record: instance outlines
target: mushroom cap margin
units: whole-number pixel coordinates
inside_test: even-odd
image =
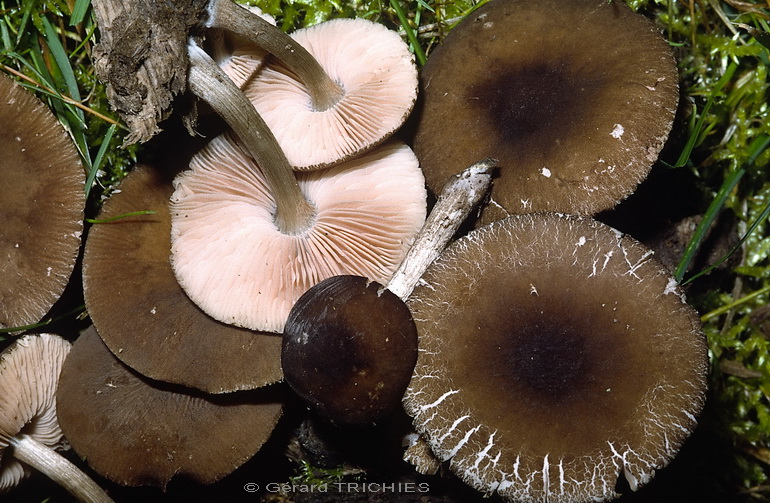
[[[704,403],[708,365],[706,344],[696,312],[686,304],[678,285],[650,251],[632,239],[592,219],[551,214],[535,214],[508,218],[480,228],[456,242],[430,267],[408,302],[418,327],[420,350],[415,372],[404,399],[405,408],[435,454],[468,484],[485,493],[497,492],[507,500],[563,502],[602,501],[614,498],[617,478],[622,472],[633,489],[642,485],[671,460],[694,426]],[[496,313],[503,323],[491,320]]]

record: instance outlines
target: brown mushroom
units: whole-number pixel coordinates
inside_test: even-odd
[[[0,233],[0,327],[19,327],[39,321],[60,297],[73,271],[81,241],[85,200],[85,176],[78,152],[67,133],[48,108],[32,94],[4,74],[0,79],[0,142],[3,154],[0,160],[0,217],[3,222],[3,229]]]
[[[282,408],[273,391],[265,388],[221,395],[208,395],[144,378],[124,365],[110,352],[94,329],[90,328],[77,339],[63,367],[56,397],[59,420],[63,431],[73,448],[96,472],[117,483],[129,486],[149,485],[164,488],[174,476],[184,476],[203,484],[213,483],[230,473],[255,454],[269,437],[281,414]]]
[[[396,410],[411,377],[417,356],[417,333],[409,309],[403,301],[412,290],[426,267],[438,256],[470,212],[486,193],[491,181],[491,162],[483,161],[472,166],[449,181],[404,260],[391,278],[386,287],[361,276],[343,275],[330,277],[314,285],[299,298],[290,311],[284,331],[281,358],[286,383],[303,399],[310,409],[327,421],[339,426],[360,426],[377,424]]]
[[[708,364],[706,343],[697,314],[686,302],[675,280],[647,249],[632,239],[591,219],[553,214],[535,214],[508,218],[483,227],[454,242],[428,270],[408,301],[418,328],[420,351],[415,372],[404,399],[405,408],[437,457],[468,484],[485,493],[498,493],[508,501],[589,502],[614,498],[618,476],[622,473],[633,490],[651,480],[656,470],[667,464],[693,429],[704,402]]]
[[[610,208],[630,194],[647,175],[670,131],[678,101],[678,73],[670,47],[649,20],[631,11],[624,3],[599,0],[492,0],[461,21],[432,53],[421,73],[421,97],[415,117],[414,147],[431,189],[442,183],[446,176],[479,158],[492,157],[499,159],[500,171],[484,221],[511,214],[545,211],[590,215]]]
[[[359,426],[376,424],[398,407],[411,377],[417,357],[417,332],[409,309],[401,299],[378,283],[360,276],[340,275],[328,278],[315,285],[298,299],[287,319],[281,359],[286,381],[311,409],[323,419],[338,426]]]
[[[154,214],[121,219],[110,223],[96,224],[90,231],[83,258],[83,284],[85,300],[90,317],[106,344],[120,360],[140,373],[153,379],[184,385],[211,393],[217,393],[256,388],[281,380],[280,357],[280,338],[219,323],[202,312],[185,294],[178,284],[169,263],[171,222],[168,200],[173,191],[172,182],[174,171],[167,173],[147,165],[137,167],[121,183],[118,191],[105,202],[99,219],[105,220],[139,210],[151,210]]]
[[[30,468],[37,469],[66,489],[81,502],[108,503],[112,502],[108,495],[89,477],[66,458],[57,453],[54,449],[64,449],[66,445],[57,418],[55,395],[62,365],[71,348],[71,344],[61,337],[52,334],[24,335],[0,353],[0,447],[0,493],[9,490],[30,474]]]

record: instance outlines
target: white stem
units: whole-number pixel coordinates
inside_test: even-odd
[[[22,434],[11,438],[10,444],[13,448],[13,456],[20,461],[41,472],[66,489],[82,503],[115,503],[101,487],[75,465],[55,451],[26,434]]]
[[[188,54],[190,61],[188,84],[190,91],[207,103],[223,118],[246,148],[264,175],[277,206],[275,218],[277,227],[285,234],[293,235],[302,232],[311,225],[315,212],[300,190],[297,180],[283,151],[269,128],[253,106],[241,91],[224,72],[220,69],[209,55],[190,40],[188,47]]]
[[[473,165],[454,177],[446,184],[426,221],[401,264],[385,287],[403,300],[409,296],[422,275],[430,264],[438,257],[471,211],[481,200],[487,192],[491,183],[495,161],[487,159]]]

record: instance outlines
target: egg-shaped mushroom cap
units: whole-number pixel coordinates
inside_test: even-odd
[[[284,332],[281,359],[285,380],[310,408],[324,419],[339,426],[360,426],[377,424],[398,408],[413,371],[417,356],[417,332],[409,309],[399,297],[379,284],[360,276],[342,275],[325,279],[312,287],[299,298],[290,312]]]
[[[707,347],[696,312],[686,303],[676,282],[645,246],[592,219],[549,214],[513,216],[480,228],[452,244],[428,270],[408,301],[418,328],[419,354],[415,372],[404,399],[406,409],[440,461],[450,461],[450,469],[474,488],[517,502],[594,502],[615,498],[616,483],[621,472],[633,490],[651,480],[655,471],[668,463],[693,429],[706,397]]]
[[[426,217],[426,193],[423,177],[413,152],[401,142],[388,142],[362,156],[325,170],[298,173],[297,180],[303,193],[315,210],[315,215],[309,227],[298,234],[283,234],[274,221],[275,202],[259,169],[230,136],[224,135],[213,140],[193,158],[189,169],[174,179],[175,191],[171,199],[172,229],[172,266],[180,285],[194,302],[212,317],[223,322],[256,330],[281,332],[292,305],[308,288],[328,277],[344,274],[360,275],[384,284],[399,265]]]
[[[315,57],[331,79],[342,87],[343,95],[333,106],[324,110],[314,110],[309,92],[284,65],[277,61],[269,63],[243,90],[273,132],[294,169],[305,170],[329,166],[350,158],[384,141],[405,122],[414,105],[417,96],[418,78],[414,58],[407,45],[397,33],[380,24],[360,19],[336,19],[298,30],[292,34],[293,39]]]
[[[492,199],[509,214],[549,211],[587,215],[611,208],[634,191],[639,182],[646,177],[670,131],[678,101],[678,74],[672,51],[650,20],[631,11],[624,3],[601,0],[492,0],[459,23],[431,54],[421,73],[420,99],[415,115],[414,147],[430,187],[435,190],[451,174],[480,158],[498,158],[500,174],[492,191]]]
[[[3,223],[0,235],[0,327],[24,326],[39,321],[62,294],[74,268],[81,241],[85,201],[85,175],[79,155],[70,137],[48,108],[32,94],[3,74],[0,78],[0,141],[0,219]]]
[[[116,483],[128,486],[153,486],[164,488],[174,476],[185,477],[203,484],[212,483],[226,476],[253,456],[269,438],[282,413],[282,406],[270,388],[216,395],[209,395],[145,378],[124,365],[107,348],[92,326],[77,339],[62,369],[56,399],[61,428],[72,447],[96,472]]]
[[[10,439],[23,432],[50,448],[62,446],[62,431],[57,420],[55,397],[58,380],[63,363],[71,348],[71,343],[59,336],[45,333],[37,335],[26,335],[17,340],[0,354],[0,492],[16,486],[21,479],[30,474],[30,467],[4,452],[9,446]]]
[[[105,220],[141,210],[154,210],[154,214],[123,218],[109,223],[95,224],[90,231],[83,258],[83,286],[86,305],[92,321],[109,348],[120,360],[140,373],[153,379],[187,386],[211,393],[217,393],[256,388],[282,380],[280,357],[281,340],[274,335],[245,330],[215,321],[203,312],[189,299],[176,281],[169,261],[171,222],[168,199],[173,191],[172,182],[173,175],[148,166],[138,166],[122,181],[117,192],[105,202],[99,218]]]

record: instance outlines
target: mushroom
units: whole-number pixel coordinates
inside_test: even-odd
[[[191,299],[214,319],[250,329],[281,332],[292,305],[311,286],[328,277],[343,274],[356,274],[384,283],[397,267],[425,219],[426,197],[423,177],[412,151],[403,142],[391,141],[364,155],[329,169],[297,174],[298,185],[312,205],[314,214],[306,226],[288,232],[276,223],[274,213],[280,194],[273,194],[260,170],[231,136],[224,135],[214,139],[193,158],[189,169],[174,179],[175,191],[171,199],[172,229],[172,266],[179,283]]]
[[[281,359],[285,380],[313,411],[325,420],[338,426],[359,426],[377,424],[398,407],[411,377],[417,356],[417,333],[409,309],[404,302],[427,265],[438,255],[470,212],[485,194],[491,182],[491,162],[483,161],[472,166],[448,183],[406,257],[386,287],[365,277],[349,275],[333,276],[314,285],[299,298],[290,311],[284,331]]]
[[[0,202],[0,217],[4,223],[0,236],[0,327],[18,327],[37,322],[45,315],[62,294],[74,268],[81,241],[85,200],[85,175],[78,152],[67,133],[48,108],[32,94],[4,74],[0,79],[0,143],[3,153],[0,163]]]
[[[286,57],[267,64],[244,88],[245,93],[273,132],[294,169],[306,170],[329,166],[353,157],[383,142],[405,122],[413,107],[417,96],[417,71],[412,53],[397,33],[380,24],[363,19],[336,19],[295,31],[291,36],[299,47],[305,47],[321,66],[327,72],[334,83],[338,84],[339,94],[327,103],[319,102],[296,72],[296,65],[288,65]]]
[[[227,29],[251,41],[271,54],[275,61],[262,70],[247,87],[247,94],[276,136],[291,165],[303,170],[327,167],[357,155],[384,141],[405,122],[415,103],[417,92],[417,70],[412,53],[398,34],[382,25],[363,19],[336,19],[297,31],[290,36],[229,0],[210,0],[206,26]]]
[[[487,494],[497,493],[507,501],[574,502],[604,501],[616,497],[616,483],[621,472],[633,491],[648,482],[657,470],[669,462],[695,426],[704,402],[707,383],[707,347],[696,312],[686,303],[677,282],[647,248],[607,226],[588,218],[545,213],[510,217],[480,228],[453,242],[428,269],[407,302],[417,325],[420,349],[415,371],[404,398],[404,407],[436,456],[466,483]]]
[[[0,353],[0,446],[0,492],[9,490],[30,474],[30,467],[39,470],[67,490],[81,502],[92,502],[107,503],[112,501],[98,485],[75,465],[54,450],[66,446],[57,418],[55,395],[61,367],[72,345],[66,340],[54,334],[24,335]]]
[[[591,215],[610,208],[629,195],[649,172],[670,131],[678,101],[678,73],[671,49],[650,20],[631,11],[624,3],[595,0],[562,1],[558,0],[491,0],[457,25],[431,54],[421,73],[421,97],[415,113],[413,146],[423,168],[429,188],[435,189],[448,175],[478,158],[496,157],[501,168],[483,222],[511,214],[545,211]]]
[[[401,299],[378,283],[361,276],[341,275],[328,278],[315,285],[299,298],[289,314],[283,339],[282,364],[286,381],[311,409],[324,420],[341,427],[352,427],[376,424],[398,407],[411,377],[417,357],[417,332],[409,309]]]
[[[281,414],[282,406],[276,399],[274,391],[266,388],[220,395],[208,395],[144,378],[121,363],[108,349],[92,326],[79,337],[63,367],[56,399],[61,427],[74,450],[97,472],[116,483],[129,486],[149,485],[164,488],[174,476],[184,476],[203,484],[213,483],[230,473],[254,455],[269,437]]]
[[[122,181],[117,192],[104,203],[100,218],[106,220],[138,210],[152,210],[154,214],[121,219],[112,223],[95,224],[90,231],[83,256],[83,287],[86,306],[92,321],[107,346],[124,363],[149,378],[195,388],[210,393],[217,393],[256,388],[281,380],[280,355],[280,338],[273,335],[250,331],[217,322],[201,311],[186,295],[177,282],[169,263],[171,223],[168,200],[173,191],[172,182],[175,169],[161,170],[152,166],[144,165],[136,168]]]

